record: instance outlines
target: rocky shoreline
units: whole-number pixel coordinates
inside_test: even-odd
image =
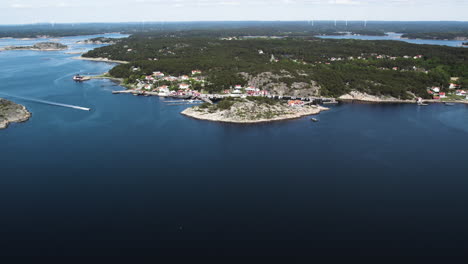
[[[416,99],[410,100],[405,100],[392,97],[388,96],[376,96],[356,91],[351,91],[353,92],[348,93],[337,98],[338,101],[347,102],[352,102],[375,103],[383,103],[381,104],[390,103],[394,103],[413,104],[417,103]],[[423,99],[423,103],[451,103],[468,104],[468,100],[441,100],[427,99]]]
[[[194,119],[228,123],[247,124],[261,123],[286,120],[297,119],[305,116],[316,115],[323,111],[329,110],[328,108],[314,105],[298,107],[291,107],[287,105],[280,104],[272,105],[268,105],[250,101],[235,102],[229,109],[220,109],[214,110],[209,107],[197,106],[189,108],[181,112],[181,114]]]
[[[24,122],[28,121],[31,116],[31,113],[27,110],[25,106],[14,103],[5,99],[0,98],[0,129],[4,129],[7,128],[10,123],[17,123]]]
[[[92,61],[101,62],[115,63],[122,64],[126,64],[130,63],[126,61],[112,60],[111,60],[107,58],[93,58],[85,57],[79,56],[81,57],[74,57],[71,59],[80,60]]]
[[[21,50],[42,51],[58,51],[67,50],[68,46],[60,43],[52,42],[40,42],[42,43],[37,43],[31,46],[9,46],[2,48],[0,48],[0,50],[6,51],[13,50]]]

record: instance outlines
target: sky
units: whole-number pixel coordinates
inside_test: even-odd
[[[409,21],[438,21],[442,20],[459,21],[468,21],[468,0],[170,0],[27,0],[0,0],[0,24],[63,23],[96,22],[187,21],[224,21],[261,20],[265,21],[280,20],[286,21],[303,20],[376,20]]]

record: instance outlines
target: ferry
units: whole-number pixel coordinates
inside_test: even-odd
[[[84,81],[84,77],[79,74],[78,74],[74,76],[73,79],[75,81],[80,82]]]

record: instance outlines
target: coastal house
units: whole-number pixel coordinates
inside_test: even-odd
[[[144,86],[144,89],[147,90],[151,90],[152,88],[153,87],[149,84],[148,84]]]
[[[160,91],[165,91],[169,92],[169,87],[167,85],[163,85],[161,86],[160,86],[156,89]]]
[[[450,84],[449,89],[459,89],[461,86],[459,84],[451,83]]]
[[[466,91],[462,90],[457,90],[456,93],[457,96],[465,96],[466,95]]]
[[[265,90],[263,90],[259,92],[260,95],[265,96],[269,95],[269,92]]]
[[[435,93],[439,93],[440,91],[440,87],[432,87],[431,90]]]
[[[181,89],[185,90],[190,88],[190,85],[185,83],[181,83],[180,85],[179,83],[179,89]]]
[[[182,77],[181,75],[179,79],[182,80],[189,80],[189,76],[185,75],[182,75]]]
[[[162,79],[168,81],[173,82],[178,80],[177,77],[171,76],[167,76],[169,77],[165,77]]]
[[[157,72],[153,72],[153,76],[158,77],[156,78],[161,78],[165,76],[165,74],[159,71],[155,71]]]
[[[150,75],[149,75],[144,78],[148,81],[154,81],[155,79]]]
[[[288,106],[294,107],[303,106],[304,104],[304,102],[300,100],[289,100],[288,102]]]
[[[263,50],[258,50],[258,52],[261,56],[262,55],[264,54]]]
[[[250,86],[245,89],[247,92],[251,92],[260,91],[259,89],[253,86]]]
[[[423,58],[423,55],[417,55],[412,58],[416,59],[420,59]]]
[[[193,75],[201,74],[203,72],[199,70],[192,70],[191,74],[192,72],[192,76]]]
[[[395,71],[396,71],[400,68],[396,67],[391,68]]]
[[[242,89],[242,86],[241,85],[237,85],[233,88],[236,89],[240,89],[238,90]]]
[[[439,94],[440,98],[446,98],[446,93],[444,92],[440,92]]]

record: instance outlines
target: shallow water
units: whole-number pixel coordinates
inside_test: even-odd
[[[185,106],[167,106],[161,98],[110,94],[121,88],[106,79],[75,84],[71,79],[75,73],[103,73],[113,64],[72,60],[73,55],[56,52],[10,51],[0,53],[0,92],[92,108],[89,112],[18,100],[34,113],[31,120],[0,131],[0,255],[231,255],[235,254],[260,255],[464,255],[468,236],[467,186],[468,105],[447,106],[439,104],[422,107],[414,105],[342,104],[316,116],[321,122],[315,123],[308,118],[258,125],[221,124],[195,120],[179,115]]]

